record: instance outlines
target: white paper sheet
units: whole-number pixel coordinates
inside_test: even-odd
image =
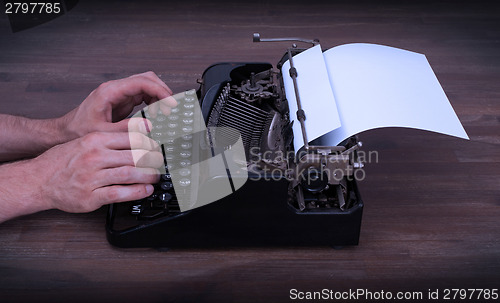
[[[300,98],[302,107],[306,114],[305,124],[308,141],[311,141],[337,128],[341,125],[334,96],[331,88],[327,71],[321,47],[318,45],[307,50],[293,57],[294,66],[298,72],[297,80]],[[288,60],[282,67],[282,72],[284,80],[284,84],[290,112],[290,119],[293,120],[294,144],[296,153],[304,144],[300,124],[296,116],[297,106],[294,88],[292,79],[289,74],[290,64]]]
[[[427,60],[423,54],[408,51],[381,45],[357,43],[338,46],[326,51],[323,55],[332,92],[336,103],[341,124],[338,128],[331,127],[328,133],[313,143],[320,145],[336,145],[345,139],[360,132],[371,129],[385,127],[405,127],[421,129],[469,139]],[[307,120],[320,119],[318,112],[324,117],[329,114],[317,108],[314,113],[309,113],[306,109]],[[328,99],[318,98],[314,103],[314,107],[320,107],[327,106]],[[325,127],[330,126],[325,120],[318,133],[325,131]],[[316,121],[313,126],[320,125],[323,121]],[[314,87],[325,84],[314,82]],[[294,130],[295,137],[301,133]],[[312,141],[315,136],[311,135],[308,139]],[[298,77],[299,83],[305,79]],[[302,103],[309,102],[313,101],[306,99]],[[296,150],[303,145],[296,145]],[[307,129],[308,134],[314,130]],[[297,67],[299,75],[301,70]],[[306,65],[304,61],[300,63]]]

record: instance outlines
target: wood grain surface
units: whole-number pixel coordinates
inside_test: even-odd
[[[500,9],[490,2],[418,1],[349,1],[345,2],[307,1],[183,1],[179,2],[115,1],[81,1],[74,9],[51,22],[12,34],[5,14],[0,15],[0,112],[37,118],[57,117],[75,107],[102,82],[150,70],[155,71],[176,92],[197,87],[196,80],[210,64],[223,61],[264,62],[277,63],[289,43],[252,43],[252,33],[260,32],[262,37],[288,37],[319,38],[324,48],[352,42],[377,43],[424,53],[429,61],[470,137],[469,141],[417,130],[389,128],[370,131],[360,135],[365,151],[378,151],[379,159],[366,164],[366,179],[359,184],[365,207],[359,246],[335,250],[328,247],[288,248],[222,248],[207,250],[118,249],[107,244],[104,228],[106,208],[87,214],[68,214],[53,210],[15,219],[0,225],[0,302],[201,302],[288,302],[291,288],[306,291],[364,289],[375,291],[421,291],[426,299],[429,290],[452,288],[500,288]]]

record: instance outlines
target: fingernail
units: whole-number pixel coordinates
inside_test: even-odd
[[[146,192],[149,196],[150,195],[153,193],[154,189],[155,188],[151,185],[149,184],[147,185],[146,186]]]

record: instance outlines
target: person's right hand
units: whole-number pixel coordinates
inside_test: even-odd
[[[143,119],[137,119],[135,122],[125,118],[132,113],[134,107],[144,103],[150,107],[152,113],[155,113],[159,108],[166,115],[170,114],[170,109],[178,104],[172,96],[172,91],[154,72],[147,72],[122,79],[105,82],[89,94],[87,98],[76,108],[64,116],[60,118],[60,120],[66,135],[66,142],[96,131],[103,132],[126,132],[136,128],[136,126],[144,125]]]
[[[40,194],[38,198],[44,204],[44,209],[56,208],[64,211],[77,213],[93,211],[106,204],[140,199],[149,196],[153,191],[152,184],[158,182],[159,173],[156,168],[163,165],[163,158],[157,143],[139,132],[128,133],[124,132],[114,133],[95,132],[78,139],[54,147],[29,162],[31,167],[30,182],[37,187]]]

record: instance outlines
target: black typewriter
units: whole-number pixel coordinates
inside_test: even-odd
[[[356,150],[361,145],[356,137],[351,137],[337,146],[318,146],[311,142],[305,144],[298,152],[294,151],[293,136],[306,135],[293,133],[290,116],[296,114],[301,122],[308,116],[301,109],[299,100],[288,100],[284,92],[281,70],[283,63],[302,51],[294,44],[277,64],[277,71],[270,63],[221,63],[212,65],[204,71],[199,89],[185,92],[174,96],[179,104],[168,116],[158,112],[153,115],[144,110],[135,114],[149,119],[154,124],[150,136],[160,144],[164,158],[164,170],[153,194],[142,200],[110,205],[106,225],[107,238],[111,244],[121,247],[165,247],[289,246],[318,245],[336,246],[358,245],[363,207],[353,171],[360,167]],[[288,102],[299,102],[298,113],[289,113]],[[254,41],[265,41],[255,34]],[[336,176],[340,170],[342,178]]]

